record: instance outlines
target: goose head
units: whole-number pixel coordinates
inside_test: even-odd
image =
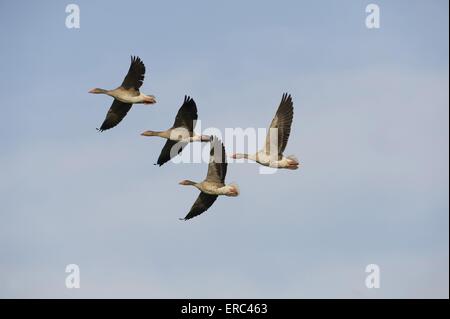
[[[194,138],[193,136],[192,141],[209,142],[212,140],[211,137],[212,136],[206,135],[194,135]]]
[[[188,186],[192,186],[196,184],[195,182],[188,180],[184,180],[178,183],[181,185]]]
[[[149,131],[146,131],[140,134],[142,136],[157,136],[157,132],[152,131],[148,130]]]
[[[294,170],[298,169],[300,164],[296,157],[292,156],[288,156],[286,162],[287,162],[287,166],[286,168],[293,170]]]
[[[235,153],[230,156],[230,157],[234,159],[241,159],[248,158],[248,155],[246,154],[239,153]]]
[[[93,88],[95,89],[91,89],[88,93],[95,94],[107,94],[108,91],[104,89],[98,88]]]
[[[143,103],[146,104],[152,104],[156,103],[156,99],[155,96],[151,95],[148,95],[144,96],[144,98]]]
[[[226,196],[237,197],[240,193],[238,185],[234,183],[227,185],[224,188],[224,193]]]

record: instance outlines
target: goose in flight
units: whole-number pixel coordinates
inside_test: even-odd
[[[96,94],[105,94],[115,98],[109,110],[103,123],[98,130],[101,132],[114,127],[121,122],[131,108],[133,104],[152,104],[156,103],[155,97],[151,95],[146,95],[140,92],[139,89],[143,83],[145,72],[145,65],[139,57],[135,57],[131,56],[131,64],[127,74],[122,83],[118,88],[111,90],[107,90],[99,88],[95,88],[89,91],[89,93]]]
[[[198,141],[203,141],[205,142],[210,141],[210,136],[202,135],[198,135],[194,133],[195,123],[198,117],[196,104],[194,100],[188,96],[185,96],[184,102],[178,111],[173,126],[165,131],[146,131],[141,134],[143,136],[158,136],[167,139],[156,164],[160,166],[179,154],[188,143]]]
[[[293,156],[284,157],[283,153],[286,147],[290,133],[293,116],[293,104],[291,96],[286,93],[283,94],[281,102],[269,128],[266,138],[265,145],[263,149],[254,154],[242,154],[238,153],[231,155],[232,158],[237,159],[246,158],[257,162],[262,165],[274,168],[282,168],[294,170],[298,169],[299,163],[297,159]]]
[[[201,214],[210,208],[220,194],[222,195],[235,197],[239,195],[239,190],[237,184],[225,184],[225,178],[227,170],[226,156],[225,149],[221,141],[214,137],[213,136],[210,146],[210,161],[209,161],[207,177],[204,181],[198,183],[188,180],[184,180],[179,183],[181,185],[188,185],[193,186],[200,190],[201,192],[187,215],[180,220],[188,220]]]

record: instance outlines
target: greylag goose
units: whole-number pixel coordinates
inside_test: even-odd
[[[210,158],[207,176],[205,180],[199,183],[188,180],[184,180],[180,182],[180,185],[188,185],[193,186],[200,190],[201,192],[187,215],[180,220],[188,220],[203,213],[204,212],[209,209],[216,200],[219,195],[231,196],[234,197],[239,195],[239,190],[236,184],[225,185],[225,178],[227,170],[227,166],[225,149],[222,142],[215,137],[213,137],[210,146]]]
[[[145,72],[145,65],[139,57],[135,57],[131,56],[131,64],[127,74],[122,83],[118,88],[111,90],[107,90],[99,88],[95,88],[89,91],[89,93],[96,94],[105,94],[115,98],[109,110],[103,123],[99,129],[100,132],[114,127],[121,122],[131,108],[133,104],[152,104],[156,103],[155,97],[151,95],[146,95],[140,92],[139,89],[143,83]]]
[[[298,168],[299,164],[298,160],[293,155],[285,157],[283,153],[286,147],[290,133],[293,116],[293,104],[291,96],[286,93],[282,95],[282,99],[274,118],[273,119],[266,137],[265,145],[263,149],[254,154],[242,154],[238,153],[231,155],[232,158],[237,159],[246,158],[257,162],[262,165],[274,168],[282,168],[294,170]]]
[[[180,153],[189,142],[200,141],[210,141],[210,136],[202,135],[198,135],[194,133],[195,123],[198,117],[196,104],[194,100],[188,96],[185,96],[184,102],[178,111],[173,126],[167,130],[163,131],[146,131],[141,134],[143,136],[158,136],[167,139],[165,144],[157,161],[157,165],[161,166],[162,165]]]

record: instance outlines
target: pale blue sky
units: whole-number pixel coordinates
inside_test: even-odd
[[[0,8],[2,124],[0,128],[0,221],[0,297],[115,297],[204,298],[223,297],[312,298],[449,297],[449,264],[449,178],[448,1],[372,1],[381,7],[381,30],[370,30],[365,27],[365,7],[370,1],[157,1],[75,1],[81,8],[81,29],[66,29],[64,1],[1,1]],[[296,115],[286,154],[296,154],[304,166],[299,171],[283,171],[273,175],[259,175],[256,164],[229,164],[227,180],[240,184],[240,198],[220,198],[208,212],[191,222],[180,222],[199,192],[176,184],[183,179],[201,180],[206,174],[206,164],[153,166],[165,141],[139,137],[142,130],[168,128],[185,94],[195,98],[203,127],[264,127],[269,124],[283,92],[292,93]],[[154,107],[136,106],[119,126],[100,135],[97,131],[112,100],[86,93],[93,87],[113,87],[121,83],[131,54],[141,56],[148,69],[143,91],[156,95],[158,102]],[[364,286],[366,264],[377,263],[381,269],[381,289],[371,291]],[[65,289],[66,264],[77,263],[81,270],[81,289]]]

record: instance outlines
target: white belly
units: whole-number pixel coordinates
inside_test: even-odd
[[[189,132],[187,129],[183,128],[176,128],[172,130],[171,130],[169,139],[175,141],[183,141],[189,142],[190,136]]]
[[[125,92],[119,92],[115,94],[114,93],[113,97],[120,101],[124,103],[130,103],[132,104],[143,103],[144,99],[144,97],[142,93],[140,93],[140,95],[135,96],[131,96],[131,95]]]
[[[271,156],[267,154],[263,151],[259,151],[257,155],[258,155],[258,160],[256,161],[262,165],[267,166],[273,168],[288,168],[289,166],[289,159],[283,156],[281,159],[276,158],[272,158]]]
[[[266,166],[270,166],[271,162],[271,160],[270,156],[265,153],[264,151],[261,151],[257,153],[257,159],[256,161],[262,165]]]

